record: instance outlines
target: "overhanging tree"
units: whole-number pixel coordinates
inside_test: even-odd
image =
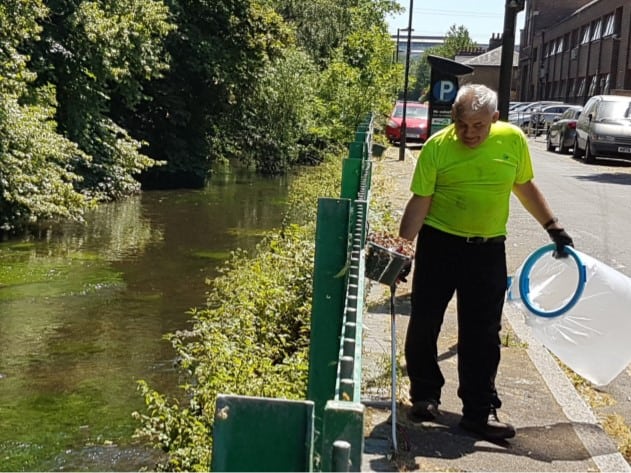
[[[54,219],[65,218],[80,220],[89,203],[85,196],[75,190],[81,178],[72,170],[79,163],[88,163],[88,157],[77,148],[75,144],[58,134],[54,120],[55,108],[54,88],[49,86],[33,88],[32,83],[36,76],[27,69],[28,56],[22,52],[28,42],[37,40],[41,30],[38,21],[46,16],[47,10],[41,0],[5,0],[0,8],[0,233],[11,233],[30,225]]]
[[[79,189],[101,200],[112,199],[138,192],[140,187],[134,176],[155,164],[154,160],[140,152],[141,142],[114,120],[113,105],[130,113],[146,98],[141,81],[158,77],[168,68],[162,44],[165,36],[172,28],[168,21],[168,11],[161,1],[147,0],[48,0],[49,14],[43,22],[41,40],[33,43],[31,67],[37,74],[37,85],[53,84],[56,89],[57,106],[56,117],[61,132],[93,159],[75,166],[75,171],[84,178]]]

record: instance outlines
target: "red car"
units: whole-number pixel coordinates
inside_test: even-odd
[[[415,101],[408,101],[406,108],[406,142],[418,142],[422,143],[426,141],[428,137],[428,105]],[[399,142],[401,137],[401,126],[403,115],[403,101],[397,101],[393,110],[387,122],[385,131],[387,139],[392,143]]]

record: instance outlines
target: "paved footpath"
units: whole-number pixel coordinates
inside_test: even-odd
[[[504,443],[491,443],[472,436],[459,428],[461,405],[456,393],[457,385],[456,354],[457,332],[454,301],[449,305],[439,343],[439,360],[446,380],[441,407],[443,414],[438,421],[414,425],[406,421],[407,383],[402,349],[410,310],[410,283],[399,285],[395,294],[396,343],[398,355],[397,434],[398,452],[393,456],[391,433],[390,377],[391,359],[391,321],[390,288],[371,281],[368,286],[367,308],[364,313],[363,380],[363,400],[367,407],[362,471],[453,471],[508,472],[631,471],[630,467],[600,425],[594,415],[546,349],[532,337],[520,310],[509,304],[505,305],[502,339],[502,359],[496,383],[504,405],[499,411],[500,418],[516,426],[517,436]],[[409,196],[409,182],[415,162],[409,151],[404,161],[399,161],[397,148],[389,148],[378,161],[373,172],[375,176],[387,167],[393,188],[389,195],[393,208],[401,212]]]

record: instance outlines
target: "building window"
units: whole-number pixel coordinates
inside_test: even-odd
[[[612,13],[605,18],[605,27],[603,33],[603,37],[607,36],[615,34],[614,33],[614,22],[615,18],[613,13]]]
[[[576,29],[572,31],[571,36],[571,44],[570,49],[575,47],[578,46],[579,31],[580,30]]]
[[[597,93],[598,77],[599,76],[595,75],[592,78],[589,88],[588,93],[589,98]]]
[[[578,88],[576,93],[576,97],[583,97],[585,92],[585,90],[586,78],[581,78],[579,82]]]
[[[593,23],[592,31],[592,35],[591,37],[592,41],[594,41],[600,39],[602,34],[602,21],[603,20],[599,19]]]
[[[575,83],[574,79],[569,79],[568,81],[567,94],[567,96],[566,94],[568,100],[575,97]]]
[[[561,37],[557,40],[556,53],[558,54],[562,52],[563,51],[564,43],[564,39],[565,38]]]
[[[611,74],[607,74],[601,78],[601,86],[600,86],[602,95],[603,94],[609,94],[610,90],[610,86]]]
[[[583,26],[582,31],[581,40],[581,44],[585,44],[589,43],[590,39],[590,24]]]

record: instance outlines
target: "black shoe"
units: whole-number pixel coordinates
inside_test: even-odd
[[[429,421],[433,420],[440,415],[440,411],[438,409],[438,401],[428,400],[430,401],[418,401],[414,403],[409,409],[407,415],[408,419],[413,422],[418,423],[425,421]]]
[[[468,419],[464,416],[460,422],[460,427],[467,431],[474,433],[487,440],[495,441],[502,440],[514,437],[516,433],[515,428],[510,424],[499,421],[497,414],[495,409],[491,409],[487,420],[482,420]]]

